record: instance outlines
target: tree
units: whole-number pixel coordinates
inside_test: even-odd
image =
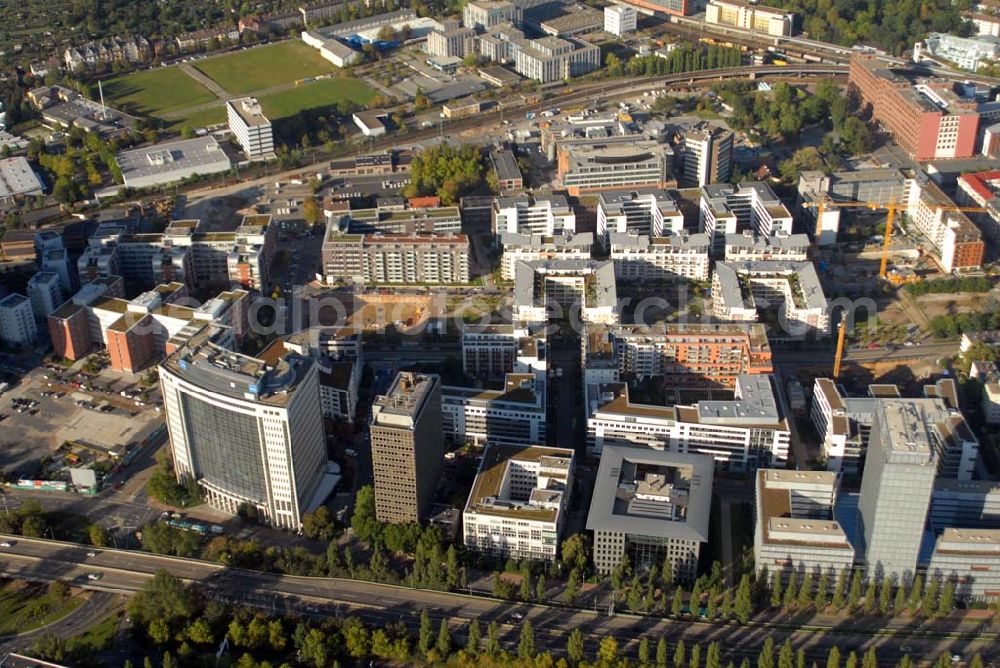
[[[578,569],[582,572],[584,572],[589,562],[589,552],[585,535],[577,533],[570,536],[562,542],[561,553],[561,559],[570,569]]]
[[[944,585],[942,589],[938,604],[938,614],[943,615],[947,615],[953,610],[955,602],[955,592],[956,586],[954,580],[949,579]]]
[[[853,651],[851,651],[848,656],[844,666],[847,668],[857,668],[858,659],[856,653]]]
[[[706,656],[705,668],[720,668],[721,664],[721,648],[719,642],[716,641],[709,644]]]
[[[700,668],[701,660],[701,647],[699,643],[695,643],[691,649],[689,664],[689,668]]]
[[[211,627],[207,620],[203,617],[199,617],[190,624],[185,631],[184,635],[190,642],[201,645],[205,645],[213,643],[214,639]]]
[[[583,661],[584,655],[584,641],[582,632],[579,628],[575,628],[571,632],[567,640],[567,655],[570,662],[574,665],[578,665]]]
[[[774,642],[772,636],[767,636],[758,655],[757,662],[757,668],[773,668],[774,664]]]
[[[91,544],[98,547],[103,547],[108,545],[108,533],[104,528],[97,524],[92,524],[88,529],[88,537]]]
[[[426,609],[422,609],[420,616],[418,639],[418,648],[421,654],[425,656],[430,650],[433,637],[433,632],[429,615]]]
[[[156,630],[161,637],[165,631],[167,638],[172,636],[176,626],[192,618],[197,608],[197,602],[195,596],[181,581],[164,570],[158,570],[141,591],[128,602],[128,610],[134,624],[146,627],[152,637],[154,621],[158,625]]]
[[[906,608],[907,598],[907,592],[905,586],[901,581],[896,590],[893,607],[893,613],[896,615],[902,614]]]
[[[829,578],[828,573],[824,570],[821,574],[818,583],[813,602],[817,612],[822,612],[828,606],[829,582]]]
[[[641,666],[648,666],[650,662],[650,645],[648,637],[643,637],[640,641],[638,651],[638,658]]]
[[[683,609],[683,588],[679,584],[674,591],[671,607],[671,615],[678,618],[682,613]]]
[[[749,576],[744,574],[737,589],[734,607],[734,611],[739,622],[743,624],[748,622],[753,613],[753,604]]]
[[[521,572],[520,595],[520,600],[527,602],[531,601],[532,596],[534,592],[530,564],[526,561],[522,563]]]
[[[499,629],[497,622],[493,619],[488,626],[487,633],[486,654],[490,656],[497,656],[500,652]]]
[[[341,628],[341,632],[344,638],[345,649],[352,658],[361,658],[367,656],[370,652],[370,638],[368,630],[360,619],[355,617],[349,617],[343,621]]]
[[[724,592],[720,609],[720,616],[723,621],[727,621],[733,613],[732,597],[732,593],[730,589],[726,589]]]
[[[473,619],[470,623],[466,646],[466,652],[474,656],[478,654],[479,652],[481,637],[481,631],[478,619]]]
[[[857,570],[852,574],[850,587],[848,595],[848,604],[851,608],[855,608],[860,601],[862,593],[863,577],[860,570]]]
[[[792,647],[790,638],[786,637],[786,638],[779,651],[778,660],[778,668],[794,668],[794,651]]]
[[[832,606],[838,610],[844,607],[845,603],[845,595],[847,587],[848,569],[845,568],[841,570],[838,576],[831,601]]]
[[[794,605],[797,599],[797,573],[793,570],[789,575],[783,599],[783,604],[786,609],[791,609]]]
[[[375,501],[374,490],[371,485],[366,485],[359,489],[356,495],[351,524],[355,536],[362,541],[370,540],[376,537],[380,529],[375,513]]]
[[[564,591],[565,597],[568,603],[572,605],[576,600],[580,592],[580,577],[576,568],[575,568],[570,572]]]
[[[536,650],[531,621],[526,618],[521,626],[518,647],[518,658],[525,659],[533,658],[536,654]]]
[[[307,632],[299,652],[301,658],[303,662],[310,663],[317,668],[326,668],[329,664],[329,651],[326,634],[320,629],[313,628]]]
[[[871,614],[876,609],[876,584],[873,578],[867,582],[863,606],[864,614]]]
[[[656,655],[656,664],[657,668],[667,668],[668,654],[668,647],[666,639],[661,637],[657,644]]]
[[[875,646],[871,645],[862,657],[862,668],[878,668],[878,660]]]
[[[928,583],[924,596],[921,602],[921,614],[926,617],[931,615],[937,610],[938,602],[938,594],[940,586],[939,580],[935,578]]]
[[[838,647],[835,645],[830,648],[827,659],[826,668],[840,668],[840,652]]]
[[[918,575],[914,579],[913,585],[910,589],[909,595],[908,608],[911,614],[915,614],[917,611],[923,596],[923,581],[922,576]]]
[[[807,572],[804,576],[799,592],[798,601],[798,607],[803,610],[813,602],[813,580],[811,572]]]
[[[446,657],[450,655],[452,646],[450,631],[447,620],[446,618],[442,618],[440,624],[439,631],[435,645],[435,647],[440,657]]]
[[[612,636],[607,636],[600,641],[597,656],[598,663],[605,666],[614,666],[618,657],[618,641]]]
[[[880,615],[888,615],[891,598],[892,581],[888,576],[884,576],[879,591],[878,604]]]
[[[322,218],[322,212],[316,197],[307,197],[303,202],[303,218],[308,226],[315,226],[319,224]]]
[[[685,665],[686,648],[683,639],[679,639],[674,651],[673,660],[673,666],[676,668],[681,668]]]
[[[770,607],[775,608],[781,608],[783,598],[782,593],[782,577],[780,571],[777,571],[773,574],[772,579],[770,601]]]

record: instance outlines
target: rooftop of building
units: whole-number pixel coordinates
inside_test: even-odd
[[[31,301],[26,296],[16,293],[11,293],[0,300],[0,308],[16,308]]]
[[[770,252],[806,252],[810,245],[809,237],[805,234],[779,234],[768,236],[762,235],[748,230],[741,233],[725,234],[725,244],[727,248],[732,247],[745,251],[751,251],[763,254]]]
[[[404,371],[397,374],[386,393],[377,397],[374,402],[372,424],[382,426],[398,426],[398,421],[391,419],[395,416],[408,418],[412,421],[417,418],[433,389],[440,385],[439,376],[432,374],[426,374]]]
[[[752,295],[744,289],[743,280],[782,278],[788,280],[790,293],[795,303],[790,306],[800,309],[827,309],[827,301],[813,263],[809,261],[765,260],[761,261],[717,262],[715,266],[715,275],[713,280],[717,280],[720,291],[716,296],[721,298],[726,308],[751,308],[753,300]]]
[[[182,170],[196,170],[200,167],[217,165],[230,162],[229,158],[213,136],[167,142],[121,152],[116,155],[116,161],[121,171],[127,179],[145,177]]]
[[[593,232],[580,232],[572,234],[543,235],[539,234],[532,235],[513,232],[502,232],[498,235],[501,246],[506,250],[519,249],[532,249],[536,250],[549,249],[576,249],[589,250],[593,243]]]
[[[1000,557],[1000,529],[975,528],[971,529],[959,528],[945,528],[938,540],[935,549],[935,554],[952,555],[992,555]]]
[[[516,157],[511,149],[504,149],[499,151],[493,151],[491,154],[491,159],[499,181],[508,181],[521,179],[522,175],[517,163]]]
[[[227,101],[226,105],[230,109],[249,127],[257,127],[270,126],[270,122],[264,114],[262,107],[257,98],[253,97],[246,97]]]
[[[606,445],[602,451],[586,526],[590,531],[611,531],[634,536],[668,537],[673,539],[701,542],[707,541],[714,469],[714,462],[711,456]]]
[[[25,157],[13,157],[0,160],[0,197],[6,197],[30,194],[39,194],[44,191],[44,185]]]
[[[534,493],[540,489],[552,493],[569,493],[568,485],[572,471],[574,455],[573,450],[535,445],[520,446],[506,445],[491,445],[486,451],[481,462],[465,509],[467,513],[473,513],[547,522],[555,522],[560,510],[561,498],[551,495],[539,499]],[[543,476],[550,479],[549,488],[535,488],[528,499],[514,500],[504,493],[504,481],[513,462],[533,463],[544,469]]]
[[[833,504],[829,508],[829,518],[815,517],[794,517],[793,512],[792,496],[794,489],[792,485],[767,484],[779,480],[770,469],[759,469],[755,479],[758,512],[762,522],[763,540],[765,544],[793,545],[840,550],[853,550],[844,528],[833,517]],[[824,474],[828,472],[782,472],[784,480],[802,479],[804,485],[811,478],[814,484],[828,485],[835,488],[837,481],[835,473],[832,480]],[[810,510],[814,513],[822,509],[815,504],[810,504]],[[794,477],[796,473],[805,473],[805,479]],[[831,489],[831,502],[834,498],[836,489]]]
[[[531,373],[526,374],[508,373],[505,377],[503,389],[486,389],[456,386],[442,386],[442,397],[453,397],[463,400],[524,404],[526,408],[534,407],[543,408],[539,402],[545,397],[538,389],[535,376]]]
[[[707,255],[712,241],[707,233],[693,233],[686,231],[660,236],[648,236],[635,234],[612,232],[608,234],[609,243],[613,255],[616,250],[626,249],[663,251],[672,250],[686,250],[705,253],[707,262]]]
[[[655,188],[642,188],[644,189],[627,190],[605,191],[598,193],[598,206],[608,214],[619,214],[629,203],[650,203],[654,205],[665,214],[674,214],[679,213],[678,203],[667,190]]]
[[[583,293],[583,308],[616,308],[618,304],[613,262],[609,260],[569,259],[553,259],[555,260],[518,261],[515,268],[514,302],[518,305],[539,305],[544,295],[544,281],[536,281],[536,277],[557,276],[576,276],[582,278],[587,285]]]

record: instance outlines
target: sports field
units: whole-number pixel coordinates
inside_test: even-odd
[[[195,67],[232,94],[244,94],[334,71],[335,67],[319,55],[318,51],[297,40],[288,40],[275,44],[249,49],[198,61]]]
[[[375,91],[362,81],[357,79],[341,77],[333,79],[325,79],[277,93],[260,97],[264,113],[272,121],[293,115],[304,109],[313,109],[331,106],[343,100],[350,100],[364,107],[375,95]]]
[[[165,67],[121,76],[103,82],[104,95],[115,107],[132,114],[143,116],[155,116],[168,112],[187,108],[217,100],[216,96],[200,83],[190,77],[177,67]]]

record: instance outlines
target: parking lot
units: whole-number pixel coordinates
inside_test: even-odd
[[[162,422],[153,397],[148,398],[144,406],[137,405],[138,398],[123,397],[118,389],[131,384],[106,373],[94,378],[90,389],[72,386],[51,370],[40,368],[25,376],[0,397],[0,415],[6,416],[0,422],[0,469],[27,472],[35,469],[39,459],[51,455],[65,441],[81,438],[92,444],[115,450],[144,439]]]

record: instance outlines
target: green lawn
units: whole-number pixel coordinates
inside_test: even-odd
[[[273,121],[277,119],[294,115],[301,110],[330,106],[344,100],[350,100],[362,106],[366,105],[375,95],[375,91],[362,81],[357,79],[342,77],[334,79],[325,79],[288,90],[260,97],[260,99],[265,115]]]
[[[102,83],[105,98],[116,107],[133,114],[144,116],[155,116],[166,112],[178,110],[209,102],[217,99],[211,91],[176,67],[165,67],[131,74],[113,78]]]
[[[226,110],[221,100],[218,105],[213,107],[194,111],[181,117],[172,117],[166,121],[172,129],[177,130],[186,127],[194,129],[225,122],[227,119]]]
[[[38,604],[48,599],[45,588],[35,586],[19,589],[15,589],[9,584],[0,590],[0,636],[22,633],[35,629],[60,619],[82,605],[83,599],[79,597],[71,597],[55,605]],[[34,603],[36,607],[33,611],[30,603]]]
[[[329,73],[336,67],[321,57],[317,51],[298,40],[288,40],[275,44],[246,50],[198,61],[195,66],[200,71],[212,79],[228,92],[235,94],[245,94],[281,84],[290,83],[303,78]]]

